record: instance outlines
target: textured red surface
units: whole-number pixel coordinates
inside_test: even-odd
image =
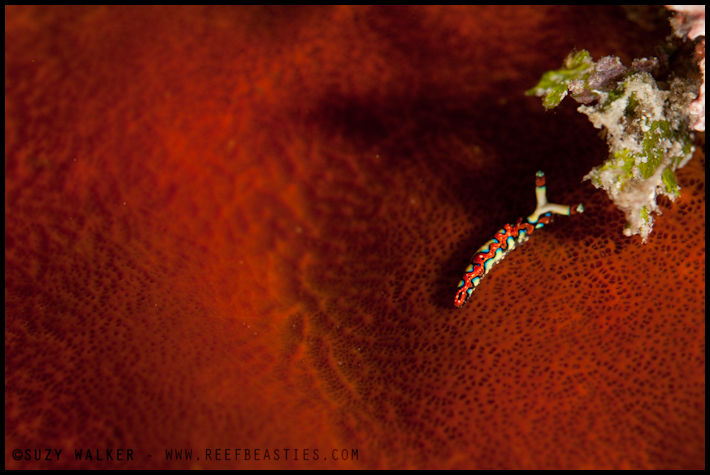
[[[416,8],[5,8],[5,468],[253,467],[702,468],[705,464],[705,166],[702,152],[678,175],[684,194],[676,203],[666,202],[648,243],[622,236],[623,215],[581,176],[605,157],[607,147],[572,103],[545,114],[539,100],[522,94],[574,47],[629,59],[650,54],[667,31],[645,31],[612,7]],[[557,219],[494,269],[463,310],[453,309],[452,297],[471,253],[505,223],[534,209],[534,172],[545,170],[551,202],[584,202],[584,215]],[[135,462],[74,462],[74,449],[133,448]],[[205,449],[233,449],[271,451],[269,460],[205,461]],[[60,462],[13,461],[13,449],[63,448]],[[192,447],[193,461],[165,462],[165,450]],[[358,449],[358,461],[333,461],[332,449]]]

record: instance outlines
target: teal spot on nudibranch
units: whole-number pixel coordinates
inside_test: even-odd
[[[493,257],[492,257],[485,261],[484,265],[485,271],[489,271],[492,267],[503,255],[503,250],[499,247],[495,252]]]
[[[458,288],[459,288],[463,287],[465,283],[464,280],[461,280],[458,286]]]
[[[490,252],[490,247],[495,244],[497,244],[500,242],[495,238],[493,238],[483,245],[477,252],[477,254],[482,253],[486,253]]]
[[[465,273],[469,273],[472,272],[474,267],[473,264],[471,264],[466,268]]]

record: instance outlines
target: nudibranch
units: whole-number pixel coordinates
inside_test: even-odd
[[[459,284],[454,303],[456,307],[461,308],[471,296],[474,289],[480,284],[481,280],[490,270],[496,264],[517,246],[524,243],[536,229],[540,229],[546,225],[553,222],[552,214],[568,215],[582,213],[584,209],[582,203],[574,207],[547,202],[545,175],[541,170],[536,173],[536,190],[537,206],[534,212],[523,223],[523,218],[519,218],[515,225],[507,224],[496,233],[494,237],[478,249],[474,254]]]

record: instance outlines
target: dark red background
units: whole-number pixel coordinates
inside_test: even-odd
[[[557,67],[572,48],[588,48],[595,59],[613,53],[625,63],[650,54],[669,31],[665,18],[635,24],[617,7],[298,8],[294,7],[184,8],[5,7],[5,468],[250,467],[705,468],[705,163],[702,151],[678,174],[683,196],[673,204],[665,200],[648,243],[621,235],[625,217],[582,176],[606,157],[606,145],[572,101],[545,113],[539,99],[523,96],[545,70]],[[530,213],[534,206],[534,172],[546,171],[550,201],[586,204],[583,216],[561,217],[504,260],[484,281],[464,310],[452,308],[456,286],[472,252],[506,222]],[[202,455],[205,448],[320,449],[319,461],[164,462],[165,449],[188,447]],[[72,463],[73,448],[134,448],[135,463]],[[61,462],[14,462],[10,453],[17,448],[63,448]],[[333,461],[330,453],[334,449],[358,449],[358,461]]]

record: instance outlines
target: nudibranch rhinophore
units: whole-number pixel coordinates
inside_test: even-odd
[[[490,270],[496,264],[517,246],[524,243],[536,229],[540,229],[554,220],[551,214],[570,215],[584,212],[583,204],[579,204],[574,207],[550,203],[547,202],[545,175],[541,170],[536,173],[536,190],[537,206],[534,212],[523,222],[523,218],[519,218],[515,225],[507,224],[496,233],[494,237],[478,249],[474,254],[459,284],[454,303],[456,307],[461,308],[471,296],[473,291],[479,284],[481,280]]]

